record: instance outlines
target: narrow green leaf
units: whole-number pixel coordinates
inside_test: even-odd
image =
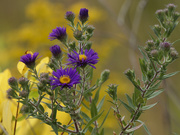
[[[134,107],[131,97],[127,94],[125,94],[128,101],[129,106],[134,109],[135,109],[135,105]]]
[[[84,120],[85,119],[88,123],[90,120],[89,116],[85,113],[81,111],[80,113]]]
[[[158,89],[161,83],[161,81],[158,82],[154,85],[149,88],[149,90],[152,89]]]
[[[94,103],[97,104],[97,102],[99,99],[99,94],[101,87],[101,85],[96,92],[96,93],[93,100],[94,100]]]
[[[138,122],[142,123],[144,128],[148,135],[152,135],[151,134],[148,129],[144,122],[143,122],[140,120],[135,120]]]
[[[38,107],[44,114],[44,108],[40,103]]]
[[[53,123],[52,122],[51,127],[52,127],[54,132],[55,132],[56,135],[58,135],[58,127],[56,123],[57,122]]]
[[[141,96],[141,91],[140,91],[136,88],[134,88],[134,93],[133,94],[132,101],[135,106],[137,106],[139,103],[137,99]]]
[[[99,130],[103,125],[108,116],[111,109],[112,108],[110,108],[103,120],[103,121],[99,127]]]
[[[105,95],[101,100],[97,106],[97,112],[99,112],[102,107],[103,104],[105,99]]]
[[[173,76],[180,72],[180,71],[177,71],[175,72],[164,75],[161,79],[160,77],[160,80],[163,80]]]
[[[160,89],[162,90],[159,90],[153,93],[147,97],[147,100],[151,99],[157,96],[163,92],[164,90],[165,89]]]
[[[144,106],[143,105],[142,110],[147,110],[153,107],[157,104],[157,102],[155,103],[150,105]]]
[[[91,118],[95,117],[97,114],[97,109],[95,104],[94,101],[92,101],[91,106]]]
[[[83,130],[83,133],[87,133],[86,132],[89,126],[101,116],[103,112],[101,112],[101,113],[92,118],[86,125]]]
[[[103,128],[100,133],[100,135],[104,135],[104,128]]]
[[[87,110],[91,110],[90,109],[86,104],[85,105],[83,101],[82,104]]]
[[[119,98],[119,100],[127,110],[131,113],[135,112],[134,111],[134,109],[121,100]]]
[[[126,133],[130,133],[140,128],[143,124],[142,122],[141,124],[137,126],[132,128],[125,131]]]
[[[147,62],[147,57],[143,50],[143,47],[142,46],[138,46],[138,48],[143,56],[143,57]]]

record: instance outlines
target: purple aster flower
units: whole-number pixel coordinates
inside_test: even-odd
[[[56,27],[56,29],[53,29],[51,33],[50,33],[48,37],[50,37],[48,39],[52,40],[50,41],[57,39],[61,41],[61,42],[65,42],[67,38],[66,29],[67,28],[61,27],[63,28],[59,27]]]
[[[51,82],[50,83],[52,87],[53,85],[52,89],[54,89],[59,86],[61,86],[61,89],[65,88],[63,87],[67,87],[69,88],[73,87],[74,84],[76,84],[80,83],[81,78],[79,74],[78,74],[76,69],[69,68],[65,69],[60,68],[62,69],[57,69],[56,73],[54,70],[52,74],[54,75],[54,77],[50,77]]]
[[[65,15],[65,19],[66,19],[71,22],[73,22],[75,17],[75,14],[71,11],[67,11]]]
[[[94,68],[96,67],[92,66],[98,62],[97,58],[98,59],[99,58],[97,53],[92,49],[89,50],[89,52],[86,48],[84,55],[83,52],[83,51],[82,49],[80,54],[75,51],[72,52],[74,53],[68,54],[69,59],[68,57],[68,61],[69,61],[68,65],[71,64],[74,66],[79,67],[86,67],[84,66],[89,65]]]
[[[33,69],[35,66],[35,62],[39,53],[37,52],[36,52],[33,54],[29,53],[25,55],[21,56],[20,61],[24,63],[28,68]]]
[[[84,8],[81,8],[79,14],[79,20],[83,23],[85,23],[88,19],[89,15],[88,14],[88,9]]]
[[[51,51],[53,56],[58,59],[61,57],[62,53],[61,48],[60,50],[60,46],[56,45],[50,47],[50,51]]]

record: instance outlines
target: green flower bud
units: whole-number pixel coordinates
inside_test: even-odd
[[[107,91],[106,91],[113,100],[115,103],[117,100],[117,89],[118,85],[114,84],[110,84],[108,87]]]
[[[167,6],[169,13],[170,16],[174,11],[176,7],[174,4],[168,4]]]
[[[20,112],[24,114],[29,112],[29,107],[27,105],[23,105],[21,108]]]
[[[43,84],[45,83],[39,82],[37,85],[39,91],[44,92],[47,90],[46,85]]]
[[[135,73],[134,70],[127,69],[124,73],[127,77],[129,79],[132,81],[134,81],[135,77]]]
[[[82,33],[83,35],[82,31],[78,30],[75,30],[73,34],[76,39],[78,40],[82,40]]]
[[[101,73],[100,82],[101,84],[105,82],[109,77],[110,73],[110,70],[106,69]]]
[[[76,45],[75,41],[73,41],[69,43],[69,46],[71,50],[75,50],[76,49]]]
[[[92,34],[95,28],[96,27],[91,26],[93,25],[88,25],[86,29],[89,34]]]
[[[158,36],[161,35],[161,27],[160,26],[156,24],[156,25],[153,26],[154,33]]]
[[[149,40],[145,43],[149,46],[147,47],[151,47],[150,48],[154,46],[154,41],[153,40]]]
[[[177,59],[178,57],[178,52],[175,50],[174,50],[170,52],[170,56],[174,59]]]
[[[180,17],[180,13],[179,12],[175,12],[173,16],[174,20],[174,22]]]
[[[17,89],[18,85],[18,82],[16,78],[14,77],[12,77],[8,79],[8,83],[12,89]]]
[[[168,16],[168,9],[166,7],[164,10],[165,15]]]
[[[164,11],[161,9],[159,10],[157,10],[156,13],[157,17],[160,21],[162,24],[164,20],[164,15],[165,15]]]
[[[158,55],[158,50],[155,49],[150,52],[151,56],[156,58]]]
[[[90,50],[92,45],[92,42],[87,42],[87,43],[84,49]]]

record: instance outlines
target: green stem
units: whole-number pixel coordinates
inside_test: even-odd
[[[136,117],[136,116],[139,112],[141,105],[141,103],[139,103],[135,112],[131,120],[130,121],[123,129],[120,133],[119,135],[124,135],[122,134],[126,131],[125,130],[132,127],[132,124],[130,123],[133,123]],[[149,88],[156,78],[158,74],[160,71],[157,71],[151,81],[151,83],[150,81],[148,85],[147,83],[145,90],[143,91],[141,96],[142,96],[143,99],[144,97],[146,92]]]

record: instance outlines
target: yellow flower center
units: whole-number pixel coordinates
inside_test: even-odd
[[[79,60],[82,61],[82,59],[86,60],[87,58],[87,56],[83,54],[82,54],[80,55],[79,56]]]
[[[64,75],[62,76],[61,76],[59,80],[60,80],[61,83],[69,83],[71,80],[69,76],[68,75]]]

